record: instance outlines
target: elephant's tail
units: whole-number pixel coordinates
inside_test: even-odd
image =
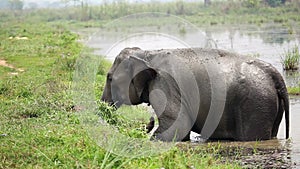
[[[282,96],[282,98],[284,105],[285,116],[286,132],[286,139],[290,138],[289,137],[289,124],[290,126],[289,122],[290,124],[289,117],[289,99],[287,90],[285,86],[284,87],[284,91],[281,92]]]
[[[285,119],[286,139],[290,138],[289,137],[289,128],[290,124],[289,117],[290,112],[289,105],[289,98],[287,89],[283,79],[281,75],[276,73],[276,74],[272,76],[273,80],[274,80],[276,89],[278,94],[279,104],[279,108],[277,116],[274,124],[273,129],[276,128],[276,131],[272,131],[275,133],[271,134],[275,137],[276,137],[278,130],[279,126],[283,116],[283,111],[285,114]]]
[[[285,136],[286,134],[285,138],[287,139],[291,136],[289,136],[290,130],[290,109],[289,98],[286,86],[284,85],[285,86],[281,86],[281,89],[277,89],[278,91],[279,99],[281,100],[280,103],[284,104],[282,105],[284,110],[285,116]]]

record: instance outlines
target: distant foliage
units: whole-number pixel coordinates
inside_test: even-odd
[[[9,7],[10,9],[15,10],[22,10],[23,8],[23,4],[24,6],[23,1],[19,0],[10,0],[8,1]]]
[[[25,2],[18,0],[0,0],[0,9],[7,9],[5,10],[0,10],[0,22],[7,22],[14,19],[21,18],[30,18],[30,20],[51,22],[55,21],[70,20],[74,23],[77,21],[91,21],[91,23],[86,22],[84,26],[88,27],[95,23],[100,24],[112,19],[115,19],[129,15],[147,12],[155,12],[168,15],[172,15],[183,16],[195,23],[200,25],[207,24],[213,25],[229,23],[229,24],[238,23],[260,24],[272,21],[280,23],[288,22],[289,20],[298,22],[299,18],[300,5],[299,1],[292,1],[286,0],[286,5],[284,0],[241,0],[219,1],[212,1],[211,5],[206,5],[202,2],[173,1],[169,2],[152,1],[145,3],[130,3],[126,1],[114,1],[114,3],[103,3],[100,5],[93,5],[88,3],[88,1],[81,1],[65,0],[65,2],[75,2],[63,8],[58,8],[44,9],[36,8],[36,3],[26,4],[26,10],[12,10],[13,12],[9,11],[9,3]],[[276,6],[276,8],[270,8],[270,6]],[[16,6],[11,8],[17,8]]]
[[[261,5],[261,0],[243,0],[243,5],[249,8],[255,8],[259,7],[260,3]]]
[[[242,2],[245,7],[252,8],[256,8],[262,5],[263,3],[268,6],[275,7],[280,6],[278,5],[284,4],[286,0],[243,0]]]
[[[272,7],[275,7],[285,3],[285,0],[266,0],[267,4]]]
[[[211,4],[211,0],[204,0],[204,4],[207,6]]]

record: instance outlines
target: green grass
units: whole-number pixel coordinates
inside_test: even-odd
[[[15,11],[14,13],[8,12],[4,10],[0,11],[0,21],[5,22],[11,20],[14,18],[20,20],[26,20],[31,23],[37,20],[45,22],[57,22],[68,21],[69,25],[77,27],[97,27],[102,26],[106,23],[114,19],[138,13],[151,12],[161,13],[167,17],[169,15],[175,15],[184,18],[198,26],[209,26],[216,25],[214,26],[237,24],[253,24],[259,26],[263,24],[283,24],[287,25],[292,24],[293,26],[300,27],[300,20],[299,15],[300,3],[296,1],[275,7],[271,7],[262,3],[259,3],[253,6],[248,6],[242,1],[229,1],[231,2],[214,1],[211,6],[206,6],[201,2],[186,2],[182,1],[166,2],[165,3],[154,1],[156,2],[142,3],[127,3],[123,0],[118,3],[107,4],[96,6],[90,6],[86,4],[82,6],[59,9],[43,9],[31,10]],[[146,21],[144,21],[137,23],[146,25],[153,24]],[[163,25],[164,21],[160,24]]]
[[[288,93],[291,95],[300,95],[300,87],[288,87]]]
[[[299,66],[300,56],[299,49],[298,45],[295,45],[292,49],[288,49],[284,54],[282,57],[282,64],[284,69],[287,70],[298,70]]]
[[[85,47],[77,41],[79,37],[68,30],[61,21],[59,24],[38,22],[33,24],[21,20],[17,21],[0,22],[0,59],[4,59],[14,67],[25,69],[14,76],[9,73],[17,70],[0,66],[0,164],[0,168],[163,168],[189,168],[193,165],[196,169],[205,167],[214,168],[240,168],[235,164],[227,164],[220,161],[218,157],[205,151],[197,151],[175,147],[164,153],[151,157],[141,157],[128,158],[115,155],[96,144],[82,124],[76,113],[76,106],[71,92],[74,72],[76,68],[76,60],[82,56],[81,52]],[[149,118],[145,109],[140,107],[125,107],[116,111],[104,104],[99,102],[99,108],[96,112],[112,125],[116,126],[122,134],[136,138],[149,137],[145,134],[144,127]],[[97,72],[95,91],[96,99],[100,97],[103,89],[106,73],[111,63],[103,59],[97,59],[100,63]],[[16,36],[23,37],[28,37],[28,40],[16,40]]]

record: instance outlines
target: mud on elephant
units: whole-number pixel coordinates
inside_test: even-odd
[[[124,48],[116,58],[112,66],[107,75],[107,79],[104,91],[101,99],[119,108],[122,104],[133,105],[147,103],[152,106],[158,118],[159,125],[153,135],[153,139],[158,139],[164,141],[177,141],[188,140],[190,131],[200,133],[203,139],[232,140],[244,141],[265,140],[276,137],[284,112],[286,121],[286,138],[289,138],[289,101],[286,87],[283,79],[279,72],[271,65],[257,59],[221,50],[196,48],[188,49],[170,49],[146,51],[138,48]]]

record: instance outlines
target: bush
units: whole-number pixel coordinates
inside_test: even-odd
[[[117,112],[115,108],[110,106],[106,103],[99,101],[97,101],[98,108],[97,115],[98,115],[105,121],[109,124],[115,127],[119,130],[119,132],[127,136],[134,138],[147,138],[148,136],[145,129],[146,122],[142,121],[139,121],[135,119],[129,119],[124,116],[124,112]],[[138,108],[134,108],[130,109],[132,108],[127,109],[132,114],[140,113]],[[126,106],[123,110],[127,111],[126,110]]]
[[[249,8],[255,8],[259,7],[259,6],[261,2],[261,0],[244,0],[243,3],[243,5]]]
[[[284,3],[286,1],[284,0],[266,0],[267,4],[272,7],[275,7],[280,5]]]
[[[287,50],[284,54],[284,56],[282,58],[282,63],[284,70],[297,70],[299,68],[299,64],[300,56],[299,49],[297,45],[295,45],[291,50]]]

